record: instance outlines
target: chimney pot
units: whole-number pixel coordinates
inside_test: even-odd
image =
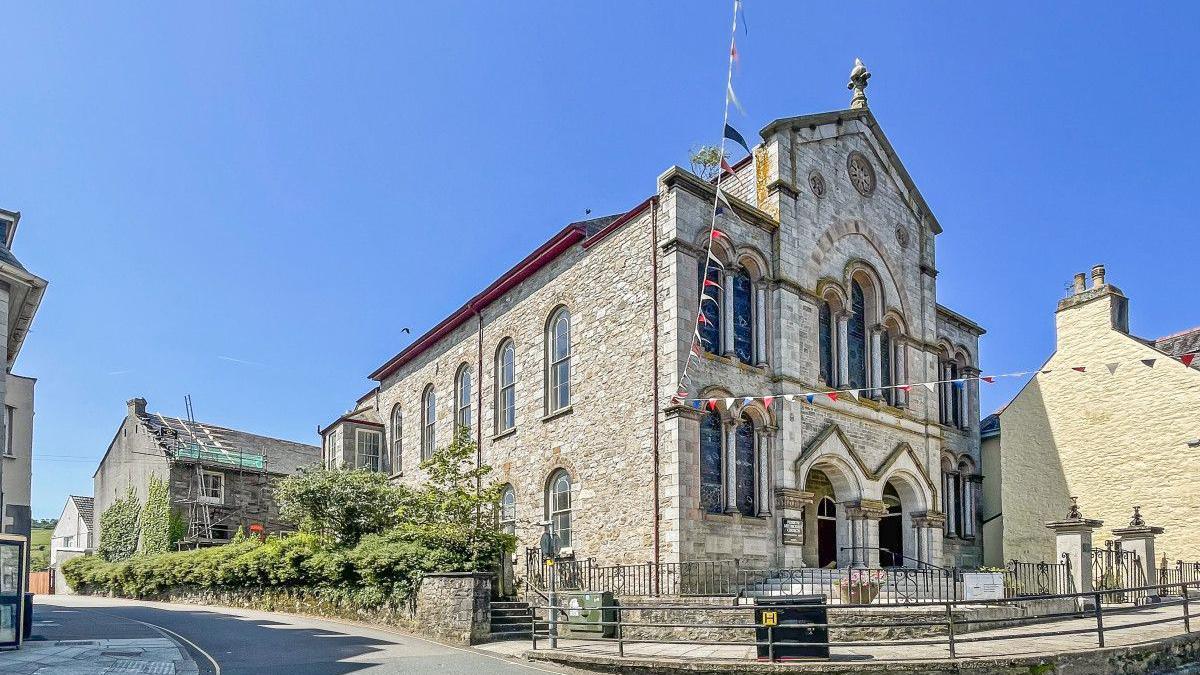
[[[133,415],[145,415],[146,411],[147,401],[141,397],[137,397],[127,401],[129,413]]]
[[[1085,274],[1081,272],[1076,274],[1074,278],[1074,293],[1077,294],[1083,293],[1085,290]]]
[[[1094,265],[1091,271],[1092,283],[1092,288],[1095,289],[1099,288],[1105,284],[1105,269],[1103,264]]]

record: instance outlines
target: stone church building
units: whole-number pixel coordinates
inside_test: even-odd
[[[1014,558],[1028,561],[1053,560],[1056,550],[1054,535],[1043,524],[1064,518],[1071,495],[1076,497],[1085,516],[1103,521],[1105,530],[1127,526],[1136,505],[1148,524],[1166,528],[1157,538],[1156,549],[1171,561],[1200,559],[1200,492],[1196,490],[1200,452],[1200,360],[1184,364],[1181,357],[1200,353],[1200,327],[1152,340],[1132,335],[1129,328],[1130,301],[1118,287],[1108,282],[1103,265],[1092,268],[1090,284],[1083,273],[1076,275],[1072,292],[1058,303],[1055,315],[1057,347],[1038,374],[998,413],[985,419],[983,449],[987,479],[983,507],[988,562],[995,565]],[[1096,539],[1112,538],[1097,532]]]
[[[729,559],[751,567],[974,565],[982,562],[979,527],[980,462],[977,383],[958,379],[977,375],[979,325],[937,303],[939,224],[865,101],[865,74],[858,75],[851,109],[779,119],[761,129],[761,142],[720,181],[733,206],[717,216],[717,303],[706,303],[705,352],[690,365],[688,396],[722,398],[715,410],[675,399],[696,324],[715,185],[675,166],[660,175],[650,196],[624,213],[568,224],[522,261],[370,374],[378,386],[322,431],[327,463],[374,468],[405,482],[422,481],[421,460],[465,427],[478,442],[480,458],[506,487],[501,518],[525,546],[536,546],[545,520],[557,530],[568,554],[605,564]],[[858,389],[861,395],[773,401],[770,407],[738,397]],[[889,385],[939,380],[944,384],[888,390]]]

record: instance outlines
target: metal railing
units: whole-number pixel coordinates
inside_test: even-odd
[[[1156,571],[1156,579],[1159,584],[1177,584],[1187,582],[1200,581],[1200,562],[1186,562],[1178,559],[1173,566],[1168,566],[1164,558],[1163,563]]]
[[[916,645],[943,645],[953,660],[965,644],[1093,634],[1098,647],[1106,647],[1106,636],[1128,629],[1180,622],[1184,634],[1191,632],[1191,619],[1200,616],[1192,613],[1189,591],[1200,594],[1200,580],[1170,584],[1168,598],[1156,604],[1116,604],[1103,596],[1143,597],[1163,590],[1163,586],[1138,586],[1079,593],[1063,593],[988,600],[951,600],[939,603],[944,611],[926,603],[898,602],[895,606],[921,608],[928,612],[928,619],[884,614],[878,621],[860,616],[852,623],[803,623],[804,628],[834,630],[867,630],[871,635],[870,629],[901,629],[922,628],[937,632],[932,637],[856,640],[830,640],[831,647],[840,648]],[[571,635],[563,637],[558,626],[571,620],[567,609],[543,604],[530,609],[532,649],[539,650],[539,638],[549,638],[552,649],[572,649],[574,644],[562,645],[561,639],[583,644],[608,643],[616,646],[616,655],[624,658],[627,646],[642,644],[663,645],[688,645],[745,648],[740,657],[735,650],[720,657],[708,652],[701,659],[726,658],[754,658],[744,650],[765,648],[771,661],[776,660],[776,649],[813,645],[809,642],[779,639],[775,634],[776,625],[751,621],[735,622],[728,619],[731,610],[754,611],[754,604],[727,605],[640,605],[613,604],[589,608],[612,618],[589,622],[594,626],[612,627],[612,637]],[[1021,625],[1041,628],[1022,632],[1012,630],[1013,616],[971,618],[960,610],[981,606],[1016,606],[1042,600],[1062,600],[1069,609],[1047,610],[1037,616],[1021,618]],[[877,608],[870,604],[829,605],[771,603],[769,610],[825,610]],[[687,636],[715,631],[755,633],[749,639],[696,639]],[[653,617],[698,617],[706,620],[630,620],[643,614]],[[546,630],[542,617],[553,613],[559,620]],[[1003,646],[989,646],[987,656],[1004,656]],[[670,634],[664,639],[641,637],[649,630]],[[1117,623],[1104,619],[1125,616],[1138,620]],[[1161,616],[1152,615],[1156,609],[1180,608]],[[987,635],[988,626],[1007,628]],[[758,631],[765,631],[766,640],[759,639]],[[1078,641],[1071,642],[1071,649],[1079,649]],[[689,658],[685,653],[670,658]],[[896,658],[911,658],[899,652]]]
[[[1024,562],[1014,559],[1006,565],[1005,580],[1005,589],[1006,597],[1015,597],[1072,593],[1076,592],[1071,571],[1069,555],[1063,553],[1060,563],[1048,563],[1044,561],[1036,563]]]

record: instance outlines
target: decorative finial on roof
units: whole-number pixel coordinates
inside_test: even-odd
[[[867,100],[865,92],[871,74],[861,60],[862,59],[856,57],[854,66],[850,74],[850,81],[847,88],[853,91],[853,95],[850,107],[852,109],[863,108],[867,108]]]
[[[1140,513],[1140,506],[1133,506],[1133,514],[1132,518],[1130,522],[1130,527],[1140,527],[1145,526],[1145,522],[1143,518]]]
[[[1078,497],[1072,496],[1071,498],[1071,504],[1067,518],[1069,520],[1077,520],[1084,519],[1078,505]]]

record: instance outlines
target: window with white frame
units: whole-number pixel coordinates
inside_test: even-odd
[[[516,524],[515,493],[514,488],[510,485],[506,485],[501,492],[499,515],[499,523],[501,531],[507,534],[515,534]]]
[[[552,531],[558,535],[561,548],[567,549],[572,547],[572,485],[570,476],[566,471],[560,469],[553,474],[547,486],[546,503],[546,515],[551,524]]]
[[[470,432],[472,413],[471,409],[472,375],[470,367],[464,363],[459,369],[456,377],[455,426],[456,433],[463,431]]]
[[[497,354],[496,373],[496,433],[501,433],[515,428],[515,348],[512,340],[506,340],[502,344]]]
[[[391,472],[396,473],[402,472],[402,452],[403,426],[402,411],[400,405],[396,404],[393,409],[391,417]]]
[[[201,471],[200,476],[200,490],[199,501],[210,504],[224,504],[224,474],[218,472],[206,471]]]
[[[362,429],[355,429],[355,467],[359,469],[367,469],[374,471],[380,471],[381,435],[378,431]]]
[[[421,454],[422,460],[428,459],[432,456],[435,447],[436,397],[432,383],[426,387],[422,397],[422,436]]]
[[[547,338],[547,414],[563,410],[571,405],[571,346],[570,325],[571,317],[566,307],[557,310],[552,316],[548,325]]]

